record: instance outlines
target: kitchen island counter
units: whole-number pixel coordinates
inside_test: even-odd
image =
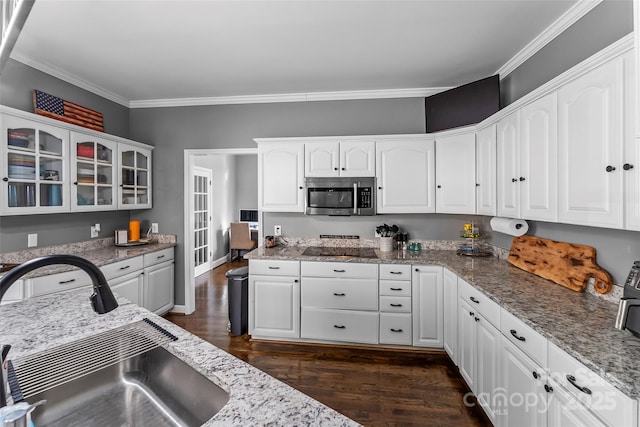
[[[86,289],[72,291],[32,298],[24,301],[0,307],[0,334],[3,343],[13,346],[8,359],[15,359],[138,321],[146,317],[178,337],[177,341],[167,344],[165,348],[183,360],[205,376],[229,392],[230,398],[228,403],[204,425],[246,426],[251,425],[299,425],[354,426],[358,424],[315,400],[156,315],[118,296],[120,306],[110,313],[99,315],[93,312],[88,301],[90,291]]]
[[[302,255],[306,247],[300,246],[280,246],[273,248],[258,248],[246,254],[245,259],[263,259],[309,261],[348,262],[386,264],[432,265],[445,267],[485,294],[505,309],[592,370],[629,397],[640,398],[640,372],[637,368],[637,362],[640,358],[640,340],[627,331],[621,331],[614,328],[617,311],[617,304],[588,292],[578,293],[519,269],[496,257],[469,257],[457,255],[455,250],[436,250],[380,252],[376,249],[376,258],[313,256]],[[619,292],[621,288],[616,286],[614,290]]]

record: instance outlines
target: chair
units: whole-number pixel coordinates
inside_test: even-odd
[[[234,251],[238,251],[238,257],[243,250],[249,251],[257,247],[257,242],[251,239],[251,234],[248,222],[232,222],[230,230],[230,260],[234,260]]]

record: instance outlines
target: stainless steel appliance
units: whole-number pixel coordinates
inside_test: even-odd
[[[356,216],[375,215],[375,178],[371,177],[366,177],[362,178],[306,178],[306,214],[315,215]]]
[[[635,336],[640,337],[640,261],[635,261],[624,284],[624,290],[623,297],[620,301],[615,324],[615,328],[622,330],[627,329]]]

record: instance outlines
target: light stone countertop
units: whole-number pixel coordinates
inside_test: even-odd
[[[586,292],[578,293],[519,269],[496,257],[471,257],[459,256],[452,250],[424,250],[416,252],[404,251],[381,252],[376,249],[377,258],[358,258],[314,257],[301,255],[306,247],[298,246],[279,246],[274,248],[258,248],[244,255],[248,259],[264,259],[375,263],[391,263],[444,266],[472,285],[562,349],[609,382],[626,395],[633,398],[640,398],[640,370],[637,365],[640,358],[640,340],[627,331],[621,331],[614,328],[618,305],[609,300]],[[620,287],[614,290],[619,294]]]
[[[9,359],[15,359],[141,320],[147,317],[180,338],[164,347],[230,393],[230,400],[221,411],[203,425],[210,426],[288,425],[305,426],[317,425],[330,426],[357,426],[355,422],[315,400],[156,315],[118,296],[120,307],[109,313],[100,316],[92,311],[88,299],[90,292],[86,289],[72,291],[36,297],[17,303],[0,306],[0,334],[2,344],[12,344]]]

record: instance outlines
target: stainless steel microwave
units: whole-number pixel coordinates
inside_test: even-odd
[[[306,214],[315,215],[356,216],[375,215],[375,178],[371,177],[355,178],[350,177],[348,178],[306,178]]]

